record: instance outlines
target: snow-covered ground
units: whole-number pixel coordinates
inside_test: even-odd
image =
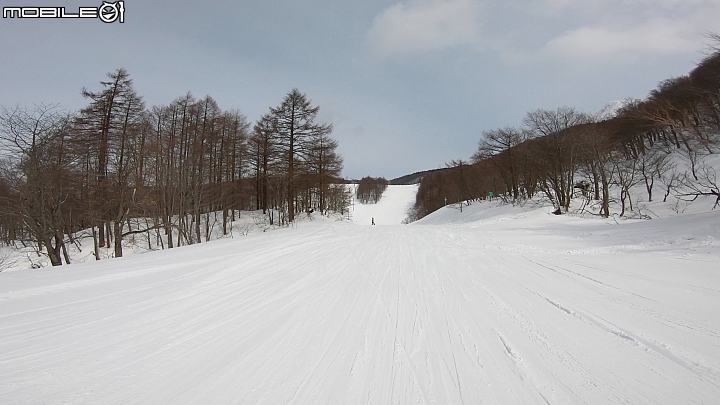
[[[223,234],[222,223],[222,211],[203,215],[201,219],[201,235],[200,242],[194,243],[203,243],[207,240],[228,239],[241,238],[248,235],[276,229],[280,226],[270,224],[268,216],[260,211],[237,211],[234,221],[228,220],[227,232]],[[16,242],[16,246],[0,246],[0,271],[14,271],[51,266],[50,261],[46,255],[37,253],[36,245],[31,243],[24,245]],[[136,255],[158,250],[167,249],[167,237],[163,230],[158,229],[145,233],[139,233],[126,236],[123,243],[123,256]],[[66,241],[66,245],[72,264],[96,261],[91,230],[86,229],[74,234],[74,242]],[[110,245],[98,248],[100,260],[114,259],[114,247],[111,242]],[[151,228],[152,221],[143,219],[132,219],[133,230]],[[172,236],[174,246],[181,246],[191,244],[184,240],[178,241],[178,231],[173,229]],[[300,220],[306,219],[302,214]],[[187,227],[192,230],[192,225]],[[188,218],[188,224],[192,219]]]
[[[0,273],[0,404],[21,404],[170,404],[316,404],[716,404],[720,391],[720,215],[699,204],[680,216],[658,204],[648,206],[659,218],[648,220],[603,220],[551,215],[549,207],[510,206],[485,201],[459,209],[448,206],[412,225],[364,226],[318,217],[291,228],[123,258],[63,267]],[[357,209],[353,219],[366,225],[372,215],[379,224],[399,223],[400,190],[392,185],[379,205]]]

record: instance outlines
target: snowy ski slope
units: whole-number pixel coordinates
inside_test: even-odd
[[[413,225],[363,226],[320,218],[299,223],[298,227],[147,254],[59,268],[0,273],[0,404],[502,404],[716,404],[720,395],[720,221],[717,212],[701,212],[645,221],[608,221],[549,215],[547,210],[476,203],[462,211],[447,207]],[[372,215],[383,219],[379,204]]]
[[[351,208],[351,218],[354,223],[362,225],[371,225],[373,217],[375,220],[376,225],[397,225],[402,223],[407,217],[408,212],[415,202],[415,196],[418,189],[418,185],[395,185],[389,187],[383,194],[381,199],[375,204],[362,204],[353,197],[353,202]]]

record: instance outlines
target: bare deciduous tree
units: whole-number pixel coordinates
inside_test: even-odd
[[[11,109],[3,108],[0,112],[0,141],[9,153],[13,163],[5,167],[4,182],[18,196],[4,206],[14,214],[10,214],[21,219],[24,228],[36,243],[36,252],[46,254],[54,267],[70,261],[65,244],[64,232],[69,232],[67,224],[68,216],[67,207],[70,203],[73,188],[70,182],[69,170],[72,163],[71,157],[66,151],[66,144],[69,120],[67,115],[56,106],[37,105],[31,110],[17,106]]]

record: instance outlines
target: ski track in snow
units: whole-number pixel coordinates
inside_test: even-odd
[[[530,246],[547,246],[548,235],[527,231],[520,237],[504,228],[447,225],[363,226],[324,223],[128,258],[54,269],[0,274],[0,403],[147,404],[644,404],[714,404],[720,396],[720,282],[715,261],[694,261],[690,267],[681,256],[616,252],[585,255]],[[502,227],[514,221],[492,221]]]

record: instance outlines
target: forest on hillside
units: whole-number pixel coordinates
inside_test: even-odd
[[[0,163],[0,242],[7,245],[33,246],[37,253],[47,254],[52,265],[70,263],[67,244],[75,244],[75,232],[87,229],[92,236],[95,256],[99,261],[98,248],[113,246],[115,258],[123,256],[123,240],[131,234],[154,232],[162,249],[210,240],[210,214],[222,212],[221,226],[224,234],[240,210],[262,210],[271,224],[288,225],[299,212],[345,211],[351,199],[340,178],[344,160],[335,152],[339,143],[331,137],[333,125],[315,122],[319,108],[297,89],[289,91],[279,106],[270,108],[253,126],[239,110],[222,110],[211,96],[197,99],[188,93],[167,104],[148,108],[134,89],[130,76],[123,68],[109,74],[98,90],[81,90],[89,105],[78,112],[66,112],[56,105],[0,107],[0,143],[3,153]]]
[[[717,45],[688,75],[665,80],[643,100],[626,100],[623,107],[612,117],[604,119],[580,112],[570,107],[528,112],[522,121],[522,127],[506,127],[483,132],[478,148],[469,161],[460,159],[449,162],[446,169],[435,171],[423,177],[409,220],[417,220],[448,204],[456,204],[494,196],[510,202],[522,201],[535,197],[543,197],[553,204],[556,214],[567,212],[573,199],[579,197],[585,211],[604,217],[611,216],[611,204],[618,207],[620,217],[637,209],[630,190],[637,187],[644,188],[648,202],[660,198],[665,200],[671,195],[681,200],[691,201],[701,196],[715,197],[714,209],[720,204],[720,185],[715,168],[707,158],[720,153],[720,35],[710,35]]]
[[[388,180],[382,177],[375,178],[368,176],[360,180],[356,189],[356,197],[362,204],[376,204],[381,198],[383,193],[387,188],[389,184]]]

